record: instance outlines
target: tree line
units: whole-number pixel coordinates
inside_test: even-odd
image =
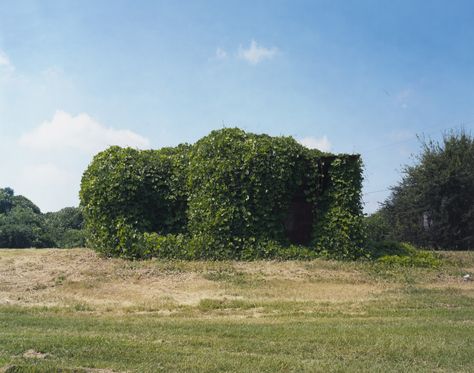
[[[36,247],[40,248],[49,247],[79,247],[85,245],[85,236],[83,228],[83,218],[80,209],[76,207],[67,207],[59,211],[55,212],[42,213],[38,207],[26,197],[19,195],[15,195],[13,189],[7,188],[0,188],[0,247],[5,248],[15,248]]]

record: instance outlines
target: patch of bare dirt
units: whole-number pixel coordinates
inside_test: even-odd
[[[25,358],[30,359],[44,359],[50,356],[52,356],[48,353],[44,353],[36,351],[32,349],[28,349],[30,350],[25,351],[22,356]]]

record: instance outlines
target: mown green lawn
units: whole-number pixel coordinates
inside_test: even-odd
[[[341,371],[412,372],[474,372],[474,295],[470,284],[430,287],[418,279],[428,273],[431,279],[438,276],[437,270],[422,272],[412,269],[406,269],[414,276],[405,281],[400,279],[400,270],[396,270],[398,286],[359,302],[353,299],[330,302],[292,300],[289,293],[284,300],[264,302],[244,299],[234,300],[203,299],[196,305],[179,306],[171,313],[144,311],[97,312],[86,307],[0,305],[0,364],[7,372],[93,372],[100,368],[107,371],[154,372],[333,372]],[[33,357],[24,354],[31,349],[41,356]],[[369,278],[379,281],[372,272]]]

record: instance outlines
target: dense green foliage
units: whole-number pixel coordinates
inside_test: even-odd
[[[85,247],[85,233],[83,228],[84,222],[83,216],[81,210],[75,207],[67,207],[55,212],[49,212],[44,215],[46,226],[46,228],[55,244],[55,247],[67,248],[76,247]]]
[[[272,137],[265,135],[246,134],[243,130],[230,130],[214,131],[196,143],[191,152],[189,172],[189,230],[193,238],[192,244],[199,257],[239,258],[243,255],[250,256],[259,256],[258,247],[263,242],[277,242],[284,245],[289,243],[286,235],[284,221],[287,216],[293,196],[300,191],[313,202],[319,186],[319,182],[317,163],[315,159],[320,153],[305,148],[289,137]]]
[[[11,188],[0,189],[0,247],[6,248],[47,247],[75,247],[84,246],[85,242],[85,237],[82,229],[83,221],[82,214],[78,208],[66,208],[58,212],[42,214],[39,208],[29,200],[23,196],[16,196]]]
[[[321,174],[323,182],[321,198],[316,201],[317,213],[313,230],[317,248],[328,255],[340,258],[357,257],[365,255],[365,234],[361,200],[362,176],[360,158],[353,156],[343,155],[325,160],[327,171]]]
[[[136,257],[145,256],[145,248],[142,241],[143,232],[154,232],[161,235],[182,233],[187,225],[186,215],[187,203],[186,173],[183,169],[187,166],[188,146],[182,145],[175,148],[166,148],[155,151],[140,151],[129,148],[112,147],[98,154],[84,174],[80,193],[89,241],[93,247],[100,248],[109,255]]]
[[[389,214],[387,210],[382,208],[375,212],[370,215],[366,216],[364,220],[365,223],[368,241],[379,242],[388,240],[390,241],[394,241],[394,237],[387,214]]]
[[[13,248],[24,247],[47,247],[54,244],[45,226],[44,218],[37,206],[23,196],[15,196],[13,190],[9,188],[0,189],[0,247],[9,247]]]
[[[392,266],[414,267],[435,268],[441,266],[442,262],[438,255],[433,252],[419,250],[410,244],[387,240],[385,241],[372,241],[367,242],[367,249],[372,259],[374,259],[379,263]]]
[[[474,138],[463,132],[447,134],[441,143],[430,141],[424,141],[422,151],[417,160],[417,164],[405,167],[403,180],[393,188],[391,195],[378,212],[369,218],[368,223],[373,229],[368,230],[380,238],[407,241],[419,246],[427,246],[444,249],[468,250],[474,248]]]
[[[142,151],[112,147],[96,156],[83,176],[80,195],[90,245],[107,255],[140,258],[152,256],[174,258],[248,259],[274,257],[310,257],[317,253],[343,258],[354,258],[363,254],[363,231],[360,196],[362,178],[360,157],[344,155],[336,156],[305,148],[292,138],[250,134],[238,129],[223,129],[211,133],[194,144],[156,150]],[[304,218],[298,217],[296,205],[307,212]],[[295,228],[299,223],[309,225],[302,233]]]

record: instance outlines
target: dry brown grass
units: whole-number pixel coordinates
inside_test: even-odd
[[[282,302],[302,302],[359,304],[395,291],[403,285],[396,278],[386,282],[382,276],[374,276],[369,267],[369,263],[343,263],[321,260],[306,262],[291,261],[287,262],[262,261],[250,262],[175,262],[154,260],[134,262],[118,259],[101,258],[94,251],[86,249],[61,250],[57,249],[0,250],[0,305],[43,306],[70,307],[81,310],[116,312],[152,310],[165,313],[187,306],[197,306],[204,300],[234,300],[263,303]],[[441,271],[434,273],[429,272],[426,278],[421,277],[417,280],[422,287],[440,288],[453,287],[474,295],[472,282],[464,282],[455,274]]]
[[[77,249],[67,250],[49,249],[39,250],[30,249],[26,250],[0,250],[0,304],[9,304],[39,306],[70,306],[81,305],[112,310],[139,305],[191,304],[198,303],[200,299],[215,296],[218,292],[214,283],[204,279],[195,273],[161,270],[152,261],[144,262],[130,262],[118,259],[101,258],[93,251],[86,249]]]

